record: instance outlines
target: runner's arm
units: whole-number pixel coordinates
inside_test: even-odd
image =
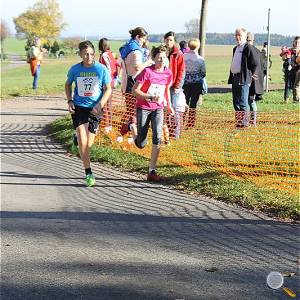
[[[105,91],[99,103],[95,108],[97,109],[95,110],[102,110],[103,108],[106,104],[112,93],[111,83],[110,82],[107,84],[105,84],[105,88],[104,86]]]
[[[69,83],[68,80],[65,82],[65,89],[66,97],[68,101],[72,100],[72,84]]]
[[[68,81],[68,79],[65,84],[65,91],[67,100],[68,108],[69,112],[72,113],[75,111],[75,107],[72,99],[72,83],[71,85]]]
[[[157,101],[158,99],[158,97],[155,97],[149,94],[145,93],[141,91],[141,86],[142,88],[143,83],[136,82],[133,87],[133,95],[137,96],[144,99],[148,101]]]

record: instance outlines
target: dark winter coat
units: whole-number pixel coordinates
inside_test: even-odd
[[[241,64],[241,69],[239,81],[239,84],[244,85],[244,84],[248,84],[250,85],[252,81],[252,74],[256,74],[256,70],[259,64],[260,64],[257,60],[256,56],[257,56],[253,46],[249,45],[250,44],[245,44],[244,48],[243,48]],[[232,84],[233,75],[230,69],[230,76],[229,74],[228,84]],[[233,56],[235,52],[237,47],[236,45],[233,49]]]
[[[254,46],[252,46],[254,55],[254,59],[256,60],[257,67],[255,71],[255,75],[257,75],[257,80],[252,80],[252,81],[249,92],[249,96],[260,95],[262,95],[264,92],[264,80],[263,63],[261,53],[259,49],[258,49]]]

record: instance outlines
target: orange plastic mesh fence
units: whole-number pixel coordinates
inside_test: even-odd
[[[197,109],[191,109],[187,111],[178,111],[171,117],[166,111],[159,162],[193,168],[193,172],[202,172],[207,169],[222,172],[238,178],[250,180],[256,184],[296,193],[299,186],[299,115],[295,112],[262,112],[258,114],[258,125],[245,128],[235,126],[246,116],[236,115],[230,111],[217,111]],[[135,98],[131,95],[123,95],[118,91],[114,91],[111,100],[104,110],[104,116],[101,123],[101,129],[97,137],[98,143],[137,153],[146,157],[150,157],[152,144],[151,129],[148,134],[148,143],[144,149],[139,149],[135,145],[130,132],[122,137],[120,133],[121,128],[127,128],[129,118],[135,114]]]

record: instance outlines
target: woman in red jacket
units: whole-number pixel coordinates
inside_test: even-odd
[[[164,35],[164,41],[168,49],[169,68],[172,72],[173,80],[170,90],[172,107],[174,107],[178,101],[179,96],[184,82],[185,72],[185,68],[184,55],[176,45],[176,40],[174,32],[170,31]],[[173,119],[169,124],[170,137],[174,137],[174,131],[175,125]]]

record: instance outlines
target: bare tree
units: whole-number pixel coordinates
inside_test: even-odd
[[[10,35],[10,31],[8,26],[6,22],[7,21],[5,21],[1,19],[0,28],[1,26],[1,61],[3,60],[4,54],[4,46],[3,48],[4,40]]]
[[[206,22],[207,12],[208,0],[202,0],[201,10],[200,21],[200,26],[199,35],[200,45],[199,54],[204,57],[205,53],[206,32]]]
[[[186,34],[187,38],[191,38],[199,36],[199,19],[195,18],[190,20],[184,24],[186,30]]]
[[[79,43],[83,40],[82,39],[80,36],[75,36],[73,37],[65,38],[63,42],[64,47],[71,49],[73,53],[77,51]]]

